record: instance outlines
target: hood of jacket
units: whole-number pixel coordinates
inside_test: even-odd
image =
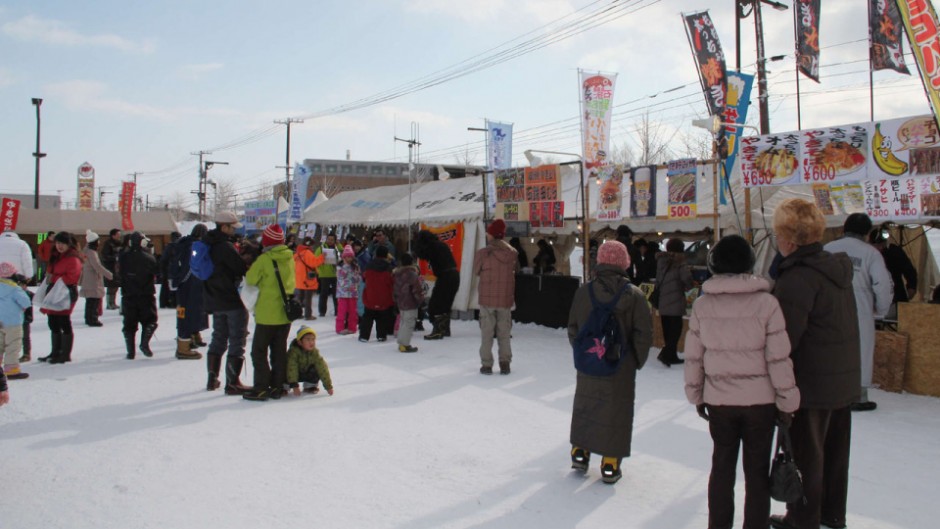
[[[220,242],[230,242],[230,238],[220,230],[216,228],[207,232],[203,238],[204,242],[210,246]],[[183,238],[184,239],[188,238],[192,239],[194,238],[190,235]]]
[[[380,272],[391,271],[392,267],[391,263],[385,259],[374,259],[367,264],[366,270],[372,270]]]
[[[293,261],[294,255],[290,248],[284,244],[280,244],[266,248],[262,251],[262,255],[267,255],[271,259],[278,262],[279,266],[283,264],[288,265]]]
[[[7,232],[0,233],[0,238],[19,240],[20,240],[19,236],[14,232],[10,231],[5,231]]]
[[[768,292],[772,289],[770,283],[766,279],[750,274],[720,274],[712,277],[705,282],[702,286],[704,292],[708,294],[732,294],[756,292]]]
[[[813,243],[799,248],[781,262],[779,267],[780,273],[797,266],[806,266],[812,268],[840,288],[852,288],[853,267],[850,259],[844,254],[832,254],[823,250],[822,243]]]

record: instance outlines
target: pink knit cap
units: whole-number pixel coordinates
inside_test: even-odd
[[[608,240],[601,245],[597,252],[597,264],[606,264],[613,265],[625,270],[630,266],[630,258],[626,248],[622,243],[612,240]]]
[[[10,278],[18,272],[15,267],[12,263],[6,262],[2,262],[4,263],[0,263],[0,278]]]
[[[341,256],[342,258],[351,257],[355,258],[355,252],[352,247],[352,245],[346,245],[343,250]]]

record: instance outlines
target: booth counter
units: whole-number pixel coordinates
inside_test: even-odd
[[[552,275],[517,274],[515,285],[515,309],[512,314],[513,320],[520,323],[532,323],[555,328],[563,328],[567,326],[569,313],[575,292],[582,285],[579,277]]]

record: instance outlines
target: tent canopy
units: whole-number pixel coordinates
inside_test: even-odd
[[[116,211],[93,211],[46,209],[34,209],[20,208],[16,231],[19,235],[45,233],[49,231],[67,231],[80,236],[84,235],[86,229],[90,229],[100,236],[106,236],[111,229],[121,228],[121,214]],[[169,211],[151,211],[149,212],[134,212],[132,218],[135,230],[147,235],[167,235],[178,229]]]

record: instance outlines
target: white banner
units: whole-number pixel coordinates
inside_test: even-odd
[[[292,183],[290,208],[288,216],[288,222],[299,222],[303,216],[303,211],[306,204],[308,183],[310,175],[310,170],[303,164],[297,163],[294,169],[294,178]]]
[[[487,138],[487,168],[492,171],[512,168],[512,132],[513,124],[502,123],[486,120]],[[496,192],[495,179],[492,173],[485,174],[488,202],[489,211],[495,210],[496,204]]]
[[[591,73],[580,71],[582,125],[582,154],[585,167],[591,178],[596,177],[598,168],[607,163],[610,140],[610,128],[615,84],[617,74]]]

